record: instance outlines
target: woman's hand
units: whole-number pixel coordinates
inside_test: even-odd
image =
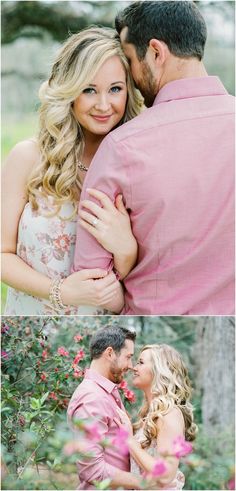
[[[119,427],[124,429],[127,431],[128,431],[130,437],[134,436],[133,435],[133,430],[132,423],[127,413],[119,408],[117,408],[117,412],[119,416],[119,418],[114,418],[114,420]]]
[[[113,301],[118,294],[120,287],[119,281],[116,278],[115,274],[111,272],[108,275],[106,271],[98,269],[88,269],[73,273],[64,280],[61,286],[61,292],[62,302],[67,305],[71,305],[76,307],[82,305],[90,305],[104,307],[108,304]]]
[[[94,189],[87,189],[88,193],[100,202],[101,206],[90,200],[84,200],[80,203],[83,209],[79,209],[80,225],[95,237],[98,242],[109,252],[113,254],[114,258],[114,264],[121,277],[124,278],[135,264],[137,257],[137,242],[132,232],[129,215],[123,203],[122,195],[117,195],[114,205],[108,196],[102,192]]]

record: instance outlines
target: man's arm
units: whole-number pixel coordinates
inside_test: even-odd
[[[90,456],[86,458],[78,457],[77,463],[79,471],[79,476],[80,480],[93,484],[94,481],[102,481],[109,478],[111,481],[109,485],[113,490],[121,486],[125,489],[140,489],[140,483],[138,478],[129,472],[123,471],[105,461],[104,454],[104,449],[101,443],[102,440],[109,439],[108,417],[106,416],[107,410],[103,403],[103,401],[94,396],[89,394],[87,398],[83,401],[83,405],[80,405],[76,410],[76,401],[75,403],[73,411],[69,419],[76,417],[81,420],[85,420],[93,421],[100,434],[99,441],[94,441],[87,436],[84,439],[86,450]]]
[[[126,207],[129,207],[131,196],[129,184],[129,175],[126,164],[122,144],[114,141],[112,135],[108,135],[101,144],[91,164],[84,183],[80,201],[87,199],[93,199],[97,204],[101,205],[85,191],[88,188],[94,188],[104,192],[114,202],[117,195],[122,193],[126,203]],[[94,237],[81,227],[78,220],[77,231],[77,235],[73,268],[74,272],[83,269],[98,267],[111,271],[113,267],[113,259],[112,254],[108,252],[98,243]]]

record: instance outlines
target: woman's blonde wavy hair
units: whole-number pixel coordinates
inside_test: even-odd
[[[58,205],[58,210],[64,202],[73,202],[75,207],[78,197],[81,186],[77,173],[77,165],[83,152],[84,142],[82,129],[75,117],[73,109],[73,102],[88,85],[106,60],[115,55],[119,57],[126,71],[128,96],[124,115],[119,125],[133,118],[141,112],[143,100],[139,92],[135,89],[127,60],[121,48],[120,42],[114,30],[110,28],[90,27],[76,34],[70,36],[58,52],[49,80],[43,83],[39,92],[39,97],[41,101],[38,140],[40,155],[40,163],[34,170],[28,181],[28,196],[33,208],[38,209],[37,199],[44,196],[53,198],[54,203]]]
[[[157,421],[170,411],[173,407],[178,407],[182,412],[185,424],[185,439],[189,441],[194,440],[197,431],[197,427],[193,421],[193,407],[189,401],[192,391],[191,386],[186,367],[180,355],[175,349],[168,345],[164,344],[160,345],[147,345],[140,351],[150,350],[153,375],[152,392],[153,399],[149,407],[147,400],[138,412],[139,419],[134,425],[135,432],[144,425],[144,433],[145,439],[141,444],[143,448],[149,447],[152,440],[157,438],[158,433],[157,426]]]

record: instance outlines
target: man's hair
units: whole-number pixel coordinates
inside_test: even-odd
[[[128,27],[128,31],[126,37],[126,42],[134,45],[140,62],[145,56],[150,40],[154,38],[165,42],[172,54],[181,58],[196,57],[201,60],[204,53],[204,48],[207,36],[207,30],[205,21],[196,5],[191,1],[145,1],[133,3],[117,14],[115,21],[116,30],[119,34],[124,27]]]
[[[106,349],[108,347],[112,347],[115,352],[119,353],[124,346],[127,339],[135,341],[136,336],[136,332],[119,325],[114,325],[112,326],[106,326],[100,329],[92,336],[90,344],[90,354],[91,360],[99,358]]]

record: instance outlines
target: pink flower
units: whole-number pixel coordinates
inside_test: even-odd
[[[43,371],[40,377],[42,381],[46,381],[47,378],[47,374],[44,372]]]
[[[124,394],[126,399],[130,401],[132,403],[134,403],[136,399],[134,392],[130,390],[126,389],[124,389]]]
[[[76,378],[83,377],[84,373],[83,370],[79,370],[78,368],[75,368],[73,374],[74,378]]]
[[[123,455],[127,455],[129,452],[128,448],[127,441],[129,434],[124,428],[117,428],[115,436],[111,443],[116,447],[119,448],[120,453]]]
[[[59,236],[53,242],[53,243],[55,247],[63,251],[68,251],[69,249],[70,243],[70,239],[68,235],[64,234]]]
[[[7,352],[3,350],[1,352],[1,358],[5,359],[6,360],[10,359],[9,358],[9,356]]]
[[[47,358],[48,356],[48,353],[46,349],[44,351],[43,349],[42,356],[44,362]]]
[[[174,455],[178,458],[185,456],[192,452],[192,444],[186,441],[185,440],[183,436],[178,436],[173,442],[173,451]]]
[[[123,381],[118,385],[118,389],[125,390],[123,389],[127,389],[127,382],[125,380],[121,380]]]
[[[151,472],[151,474],[153,477],[157,477],[162,475],[163,474],[167,471],[167,467],[164,459],[159,458],[155,463]]]
[[[97,441],[101,440],[102,435],[98,425],[95,421],[95,423],[91,422],[93,423],[85,423],[83,428],[89,440],[93,441]]]
[[[69,352],[64,349],[66,348],[62,347],[59,347],[57,351],[58,354],[62,356],[69,356]]]
[[[83,359],[84,359],[85,354],[82,348],[81,350],[79,350],[73,361],[73,365],[71,365],[75,368],[76,365]]]
[[[8,332],[9,330],[9,326],[8,326],[4,323],[1,328],[1,333],[4,334]]]
[[[77,342],[81,342],[79,341],[83,340],[83,336],[82,336],[78,334],[79,335],[75,335],[74,337],[74,341]]]
[[[235,480],[235,476],[234,476],[228,481],[227,485],[227,489],[232,490],[232,491],[236,489]]]
[[[56,394],[54,393],[56,392],[51,392],[48,397],[48,398],[56,400],[58,399]]]

